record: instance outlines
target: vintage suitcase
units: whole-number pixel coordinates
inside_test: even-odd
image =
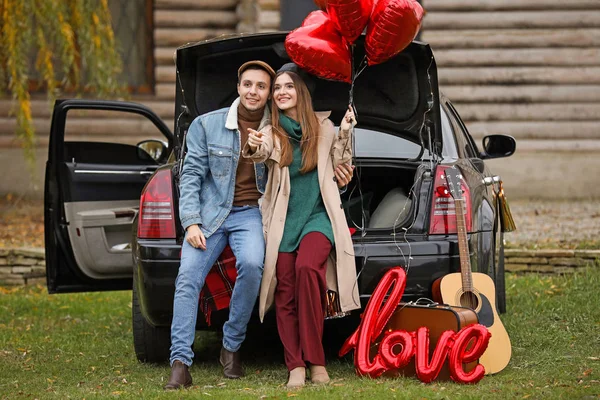
[[[428,327],[430,335],[430,355],[432,354],[439,338],[444,331],[450,330],[457,332],[461,329],[469,325],[478,323],[478,317],[474,310],[469,308],[445,305],[441,305],[436,303],[426,304],[401,303],[391,317],[383,332],[390,330],[403,330],[411,332],[416,331],[421,327]],[[402,369],[389,371],[383,374],[387,376],[416,376],[414,356],[408,365]],[[436,380],[450,380],[450,375],[447,358],[443,367]],[[470,371],[477,365],[477,361],[464,365],[464,371]],[[378,347],[382,335],[376,342],[374,347]]]

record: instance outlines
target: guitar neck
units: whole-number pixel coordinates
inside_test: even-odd
[[[472,275],[470,261],[465,218],[464,213],[465,205],[463,199],[454,199],[455,207],[455,211],[457,223],[457,232],[459,248],[461,274],[463,290],[466,291],[473,291]]]

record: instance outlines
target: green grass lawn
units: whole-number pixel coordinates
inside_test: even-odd
[[[309,385],[301,390],[289,391],[283,385],[287,376],[283,363],[280,345],[270,336],[258,335],[245,345],[247,378],[235,381],[223,379],[217,363],[220,343],[215,334],[205,334],[196,344],[198,359],[191,369],[195,384],[191,389],[167,393],[161,390],[169,375],[169,365],[145,365],[137,362],[133,351],[130,314],[131,306],[130,292],[93,293],[49,296],[43,287],[0,288],[0,399],[92,398],[285,398],[290,397],[443,399],[496,398],[540,399],[553,398],[600,398],[600,268],[596,267],[570,276],[512,275],[507,276],[508,312],[502,318],[512,340],[513,357],[508,367],[497,375],[487,376],[477,385],[463,385],[447,382],[424,384],[412,378],[383,378],[374,380],[356,377],[351,359],[330,360],[331,385],[319,387]]]

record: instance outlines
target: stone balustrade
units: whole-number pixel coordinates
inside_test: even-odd
[[[578,268],[599,265],[600,261],[600,250],[572,250],[554,249],[536,250],[506,249],[505,254],[505,268],[507,272],[518,273],[529,272],[566,274],[575,272]],[[46,281],[45,274],[45,258],[44,249],[34,248],[16,248],[14,249],[0,249],[0,285],[31,285],[40,284],[45,285]]]

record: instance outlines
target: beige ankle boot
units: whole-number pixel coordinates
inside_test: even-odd
[[[296,388],[301,387],[305,385],[305,380],[306,372],[305,367],[297,367],[295,368],[289,372],[289,377],[288,381],[286,385],[289,388]]]
[[[329,383],[330,379],[325,367],[316,365],[311,365],[310,368],[311,382],[315,384],[324,384]]]

